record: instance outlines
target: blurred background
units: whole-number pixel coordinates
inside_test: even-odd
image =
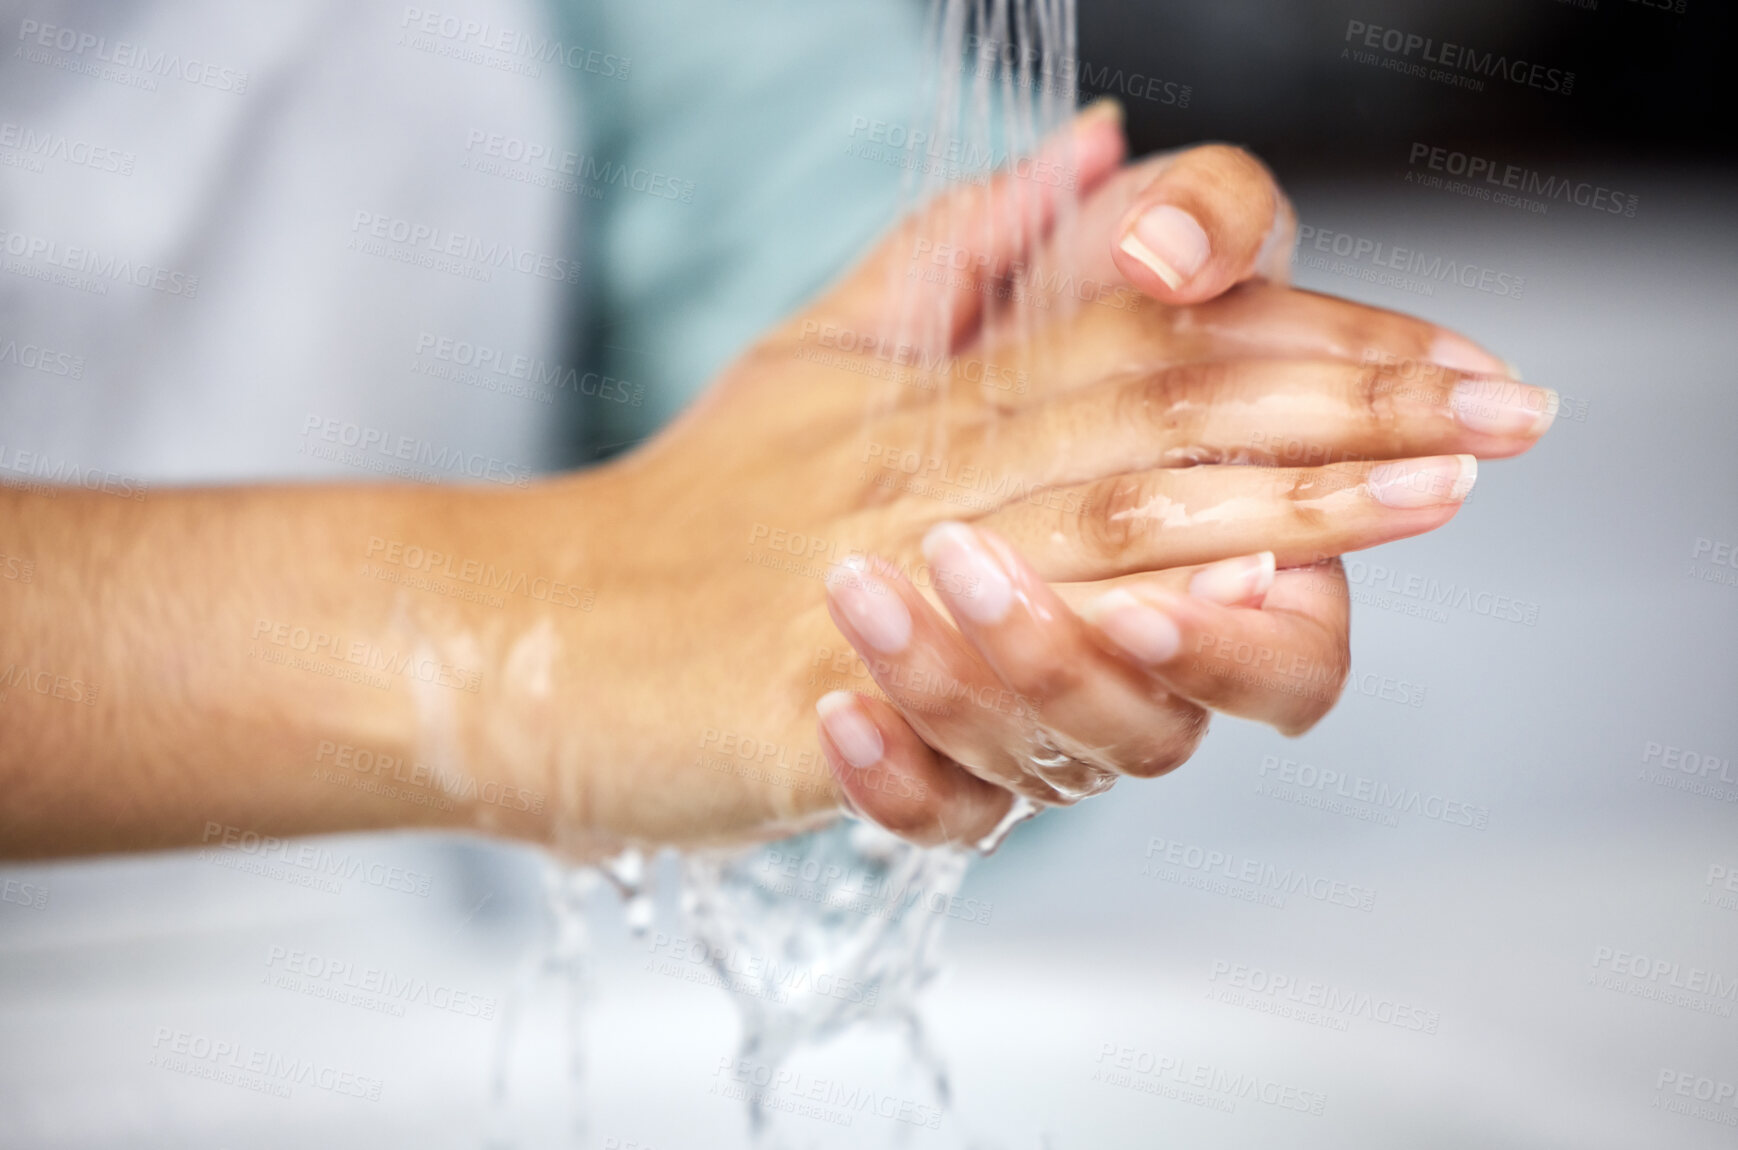
[[[903,1077],[901,1047],[872,1026],[803,1054],[775,1093],[775,1144],[1081,1148],[1166,1146],[1727,1147],[1738,1143],[1738,395],[1738,224],[1722,93],[1732,13],[1712,0],[1080,3],[1081,88],[1122,98],[1136,152],[1222,138],[1267,157],[1299,208],[1298,283],[1458,327],[1564,396],[1555,428],[1526,458],[1488,465],[1451,528],[1352,558],[1354,675],[1336,712],[1302,740],[1222,719],[1186,770],[1025,824],[937,910],[941,972],[922,998],[930,1043],[950,1072],[946,1098]],[[868,140],[867,123],[916,124],[926,9],[919,3],[431,2],[421,5],[0,3],[0,479],[22,485],[95,475],[118,485],[366,476],[310,426],[381,427],[545,472],[606,457],[649,436],[739,349],[841,270],[898,212],[903,157]],[[635,937],[609,885],[577,889],[534,851],[469,840],[347,835],[315,842],[315,863],[289,866],[226,848],[0,869],[0,1144],[19,1147],[379,1145],[691,1148],[751,1145],[737,1078],[738,1005],[683,954],[677,859],[653,860],[654,924]],[[577,263],[572,279],[419,262],[413,249],[371,237],[376,220],[421,223]],[[1493,273],[1504,292],[1393,274],[1336,239],[1406,248]],[[286,1095],[225,1070],[217,1047],[318,1068]],[[50,241],[152,269],[142,280],[73,274],[41,257]],[[801,918],[804,866],[826,843],[774,845],[744,867],[782,875]],[[517,355],[551,368],[561,387],[491,369]],[[1491,55],[1528,61],[1523,84],[1477,72]],[[584,913],[563,925],[548,910],[553,888]],[[554,64],[505,31],[563,44]],[[417,877],[402,886],[369,881],[385,865]]]

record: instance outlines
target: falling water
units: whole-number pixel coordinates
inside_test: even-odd
[[[887,1027],[902,1037],[917,1114],[945,1116],[952,1105],[947,1071],[924,1026],[917,996],[939,970],[938,942],[974,853],[992,851],[1015,824],[1035,812],[1022,798],[976,850],[914,847],[866,823],[846,818],[832,828],[746,855],[687,859],[683,904],[691,934],[707,943],[718,976],[736,997],[742,1020],[738,1065],[771,1071],[850,1028]],[[1030,157],[1075,113],[1075,25],[1073,0],[936,0],[930,18],[931,53],[925,87],[931,110],[924,160],[907,171],[907,208],[914,208],[965,184],[982,184],[1014,157]],[[1034,298],[1029,283],[1043,273],[1037,196],[1029,196],[1012,218],[1029,252],[986,308],[980,335],[987,349],[1024,336],[1052,300]],[[776,1150],[796,1145],[907,1145],[914,1131],[895,1123],[824,1132],[793,1130],[769,1088],[748,1092],[749,1119],[757,1147]],[[943,353],[954,324],[947,291],[916,274],[897,284],[894,344]],[[998,238],[969,221],[949,219],[947,243],[970,250],[987,251]],[[1056,199],[1057,224],[1065,226],[1073,207],[1070,182]],[[944,420],[934,419],[927,449],[944,450]],[[949,400],[936,380],[936,403]],[[736,959],[743,954],[760,960],[746,966]]]
[[[733,994],[742,1019],[737,1062],[770,1073],[847,1032],[879,1029],[897,1034],[903,1053],[905,1102],[942,1129],[952,1102],[947,1070],[923,1023],[917,996],[939,971],[938,943],[972,858],[989,852],[1034,809],[1022,798],[992,834],[970,848],[918,848],[851,817],[826,829],[746,853],[690,855],[684,862],[681,904],[690,935],[705,945],[718,980]],[[1014,157],[1030,157],[1076,110],[1074,0],[933,0],[929,22],[930,54],[924,89],[930,108],[926,155],[906,175],[908,208],[968,184],[982,184]],[[583,1015],[590,978],[587,925],[593,893],[611,885],[628,901],[629,928],[644,932],[653,919],[641,855],[633,851],[598,869],[551,866],[547,895],[553,937],[521,973],[503,1015],[493,1088],[497,1130],[508,1110],[507,1078],[520,1017],[541,977],[557,979],[566,990],[572,1136],[577,1146],[585,1136]],[[773,1090],[749,1089],[747,1118],[757,1147],[909,1145],[917,1127],[910,1123],[865,1121],[844,1129],[812,1123],[797,1131]],[[905,346],[943,350],[954,320],[944,291],[914,274],[899,283],[892,338]],[[1018,339],[1052,301],[1033,298],[1027,278],[1042,270],[1039,256],[1008,277],[986,315],[981,333],[987,347]],[[982,251],[996,238],[961,221],[947,241]],[[1041,227],[1035,202],[1011,223],[1030,241]],[[942,419],[929,432],[931,451],[944,449]],[[1055,206],[1061,224],[1073,209],[1066,193]],[[963,1143],[956,1125],[946,1140]]]

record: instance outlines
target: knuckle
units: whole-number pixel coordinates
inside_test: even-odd
[[[924,804],[903,801],[888,803],[864,812],[886,830],[895,835],[924,846],[938,834],[940,820],[937,813]]]
[[[1284,504],[1294,529],[1305,536],[1312,538],[1326,534],[1334,524],[1334,518],[1322,504],[1321,476],[1309,470],[1292,470],[1283,481],[1282,491]]]
[[[1077,516],[1077,535],[1080,546],[1093,557],[1102,560],[1118,560],[1143,547],[1153,533],[1153,520],[1144,512],[1156,493],[1154,479],[1148,474],[1131,474],[1112,477],[1094,482],[1087,489],[1085,501]]]
[[[1143,377],[1118,390],[1111,415],[1115,426],[1145,428],[1155,437],[1162,448],[1190,442],[1197,438],[1202,414],[1201,404],[1187,402],[1190,398],[1212,390],[1225,373],[1221,365],[1192,365],[1167,368]]]
[[[1146,749],[1131,762],[1122,766],[1123,773],[1143,779],[1157,778],[1176,770],[1193,756],[1205,735],[1210,719],[1207,712],[1199,708],[1192,708],[1190,713],[1173,727],[1165,736]]]
[[[1277,182],[1263,161],[1243,147],[1226,144],[1205,145],[1200,151],[1201,158],[1210,168],[1222,191],[1234,195],[1236,203],[1265,227],[1275,213],[1279,193]]]
[[[1020,699],[1046,703],[1060,699],[1079,689],[1082,683],[1082,674],[1072,660],[1064,660],[1047,648],[1034,655],[1009,661],[1008,665],[998,668],[1006,684]]]
[[[1356,418],[1381,441],[1385,442],[1395,437],[1402,422],[1394,378],[1379,367],[1371,366],[1360,369],[1352,387],[1352,401]]]

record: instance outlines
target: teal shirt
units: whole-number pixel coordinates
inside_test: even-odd
[[[578,130],[585,155],[622,168],[598,200],[581,201],[580,224],[588,287],[583,351],[599,371],[642,388],[642,404],[587,404],[583,459],[598,458],[645,439],[695,396],[755,336],[799,307],[851,264],[898,215],[904,178],[898,151],[869,144],[888,127],[922,126],[920,72],[925,43],[925,6],[915,0],[761,0],[634,0],[622,3],[565,3],[562,14],[574,41],[627,60],[626,77],[579,74]]]

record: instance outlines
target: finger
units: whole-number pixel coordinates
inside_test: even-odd
[[[1140,571],[1211,562],[1264,550],[1273,550],[1280,566],[1298,566],[1433,530],[1453,518],[1477,477],[1477,460],[1468,454],[1379,462],[1341,463],[1302,469],[1228,466],[1204,466],[1137,472],[1043,493],[1044,498],[1010,503],[974,523],[1006,538],[1046,581],[1091,581]]]
[[[1105,649],[1121,656],[1179,695],[1215,711],[1266,723],[1291,736],[1312,727],[1338,700],[1349,665],[1349,599],[1342,569],[1336,559],[1312,568],[1273,572],[1261,606],[1225,605],[1204,584],[1217,580],[1229,586],[1259,579],[1261,557],[1242,557],[1196,574],[1189,594],[1144,577],[1122,581],[1084,605],[1081,613],[1092,622]]]
[[[1107,303],[1117,310],[1131,310],[1145,294],[1167,304],[1198,302],[1250,277],[1280,284],[1288,281],[1296,227],[1294,212],[1279,186],[1259,161],[1238,149],[1212,145],[1150,156],[1117,170],[1082,198],[1077,210],[1058,219],[1021,284],[1031,295]],[[1187,238],[1202,240],[1211,254],[1194,280],[1173,287],[1165,276],[1177,274],[1168,266],[1162,275],[1138,255],[1140,221],[1153,212],[1155,227],[1170,221],[1182,227]],[[1188,209],[1209,186],[1213,191],[1199,219]]]
[[[1041,147],[1038,156],[1021,162],[982,184],[973,184],[941,196],[901,223],[848,277],[803,318],[812,322],[837,324],[861,337],[884,337],[896,343],[918,344],[931,329],[907,330],[907,324],[934,323],[943,350],[956,346],[977,329],[986,303],[1048,229],[1063,198],[1096,187],[1120,165],[1126,149],[1119,108],[1111,101],[1091,105]]]
[[[884,444],[867,462],[885,469],[917,468],[918,479],[953,465],[1000,478],[1007,497],[1022,498],[1034,488],[1067,486],[1136,470],[1221,462],[1290,466],[1456,454],[1502,459],[1527,451],[1550,426],[1559,402],[1555,392],[1501,378],[1469,375],[1441,368],[1411,374],[1332,360],[1247,359],[1173,367],[1150,375],[1114,380],[992,417],[979,416],[957,434],[948,461],[933,453],[916,461]]]
[[[1043,401],[1056,393],[1086,388],[1110,378],[1163,370],[1178,365],[1238,359],[1336,360],[1381,367],[1410,379],[1446,368],[1474,374],[1521,379],[1517,368],[1458,333],[1419,318],[1308,291],[1249,281],[1208,302],[1185,308],[1163,308],[1139,297],[1107,292],[1085,276],[1086,294],[1104,306],[1079,307],[1067,322],[1040,327],[1024,345],[993,353],[989,358],[1001,372],[1023,372],[1030,386],[1005,398],[1010,403]]]
[[[1173,353],[1192,358],[1223,357],[1239,353],[1291,358],[1332,358],[1410,370],[1432,365],[1466,372],[1520,378],[1518,368],[1459,333],[1414,316],[1311,291],[1252,283],[1195,307],[1178,318]]]
[[[1121,218],[1115,234],[1115,264],[1128,281],[1163,304],[1191,304],[1210,299],[1244,280],[1271,275],[1283,283],[1295,230],[1295,215],[1272,175],[1260,160],[1239,147],[1209,144],[1172,155]]]
[[[1192,754],[1208,725],[1205,712],[1157,685],[1152,676],[1103,650],[1084,623],[1006,542],[955,521],[932,528],[922,544],[940,595],[964,635],[1005,684],[1034,707],[1041,739],[1029,752],[1034,772],[1076,797],[1106,789],[1119,773],[1151,778],[1174,769]],[[1084,777],[1088,789],[1054,779],[1056,767],[1074,764],[1098,768]]]
[[[980,779],[933,751],[891,705],[879,700],[835,690],[816,702],[820,743],[848,808],[895,834],[923,846],[976,844],[988,836],[1000,823],[1013,803],[1014,793]]]
[[[1007,688],[962,637],[892,565],[872,561],[840,565],[828,578],[828,609],[839,630],[865,661],[872,677],[925,743],[980,778],[1047,805],[1070,800],[1033,774],[1028,755],[1021,752],[1031,744],[1033,722],[1031,705]]]

